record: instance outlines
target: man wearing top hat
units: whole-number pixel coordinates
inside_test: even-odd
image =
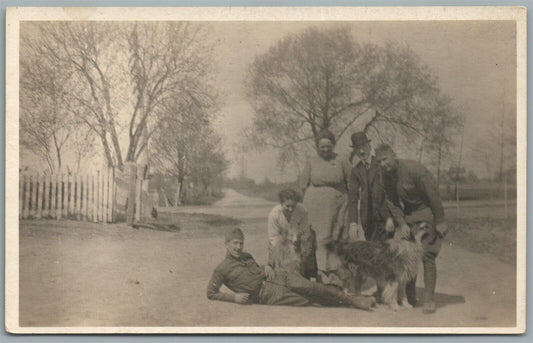
[[[348,184],[348,215],[350,226],[350,231],[356,230],[356,226],[361,226],[365,234],[366,240],[383,240],[387,238],[389,234],[394,231],[394,225],[385,197],[385,193],[381,179],[379,167],[374,158],[374,151],[370,144],[371,140],[369,140],[364,132],[354,132],[351,137],[353,151],[350,158],[352,167],[351,173]]]

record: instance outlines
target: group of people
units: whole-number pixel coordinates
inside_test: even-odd
[[[391,147],[383,144],[374,149],[364,132],[357,132],[351,135],[352,152],[347,158],[334,153],[336,142],[335,137],[330,131],[320,131],[317,141],[317,155],[309,159],[299,180],[304,201],[299,203],[298,194],[293,190],[285,190],[280,193],[280,204],[273,208],[268,217],[268,244],[270,253],[291,228],[303,232],[311,229],[316,236],[316,249],[302,260],[302,267],[299,273],[277,271],[272,264],[272,253],[269,254],[269,264],[261,268],[250,255],[242,251],[244,236],[239,229],[232,230],[226,237],[227,257],[215,270],[209,284],[207,294],[209,299],[234,301],[238,303],[253,302],[267,304],[304,305],[315,303],[330,305],[345,305],[369,310],[375,303],[375,298],[358,295],[349,295],[330,285],[339,271],[340,262],[337,256],[327,251],[325,244],[332,240],[354,240],[357,232],[363,232],[365,240],[411,239],[411,228],[421,221],[431,225],[422,239],[424,276],[423,313],[435,313],[435,292],[437,272],[435,261],[440,249],[442,240],[447,233],[443,208],[435,178],[423,165],[415,161],[399,159]],[[408,301],[412,306],[417,306],[416,280],[412,280],[406,287]],[[226,294],[219,292],[223,283],[235,294]]]

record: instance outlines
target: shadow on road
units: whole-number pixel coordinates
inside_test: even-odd
[[[436,292],[438,293],[435,293],[435,301],[437,308],[441,308],[447,306],[447,305],[460,304],[465,303],[465,297],[460,295],[455,295],[440,293]],[[416,291],[419,296],[419,299],[422,300],[422,296],[424,292],[424,288],[417,287],[417,291]]]

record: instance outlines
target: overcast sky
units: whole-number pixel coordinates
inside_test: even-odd
[[[482,176],[484,172],[483,164],[472,156],[471,148],[486,138],[489,128],[500,122],[502,110],[508,113],[506,125],[514,130],[516,111],[516,39],[514,22],[494,21],[423,21],[381,22],[341,22],[351,28],[359,43],[370,42],[382,44],[390,40],[408,44],[412,49],[439,79],[440,88],[452,98],[457,109],[467,114],[465,141],[465,165]],[[252,123],[253,110],[244,98],[243,82],[247,68],[257,54],[262,54],[285,35],[301,31],[310,26],[322,27],[339,25],[339,22],[213,22],[212,26],[216,60],[216,82],[224,102],[215,128],[224,137],[226,151],[231,152],[233,145],[238,141],[240,131]],[[277,181],[279,177],[273,152],[249,155],[247,159],[247,175],[257,180],[263,180],[265,176]],[[341,140],[336,148],[339,153],[348,152],[348,143]],[[228,174],[237,175],[240,171],[239,163],[233,163]],[[284,179],[295,178],[294,173],[288,173]],[[495,160],[500,156],[495,154]]]

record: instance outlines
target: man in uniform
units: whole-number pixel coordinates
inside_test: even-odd
[[[215,268],[207,288],[207,299],[235,302],[240,304],[253,303],[272,305],[285,305],[304,306],[316,304],[328,306],[338,306],[353,307],[369,311],[375,304],[375,298],[369,297],[348,295],[335,287],[309,281],[299,274],[283,271],[274,271],[268,266],[264,267],[258,265],[250,254],[243,251],[244,235],[238,227],[226,233],[225,244],[227,252],[226,258]],[[234,293],[225,293],[220,291],[223,284]]]
[[[434,299],[437,274],[436,261],[442,242],[448,230],[444,220],[444,212],[436,180],[430,172],[422,165],[416,161],[399,159],[389,145],[382,145],[376,149],[375,158],[381,169],[383,182],[386,193],[388,204],[402,211],[393,211],[402,214],[393,216],[399,227],[396,234],[403,238],[410,237],[410,227],[419,222],[426,222],[430,225],[422,239],[423,251],[424,281],[425,286],[423,308],[423,313],[433,313],[437,310]],[[413,306],[416,302],[416,279],[406,286],[408,300]]]

